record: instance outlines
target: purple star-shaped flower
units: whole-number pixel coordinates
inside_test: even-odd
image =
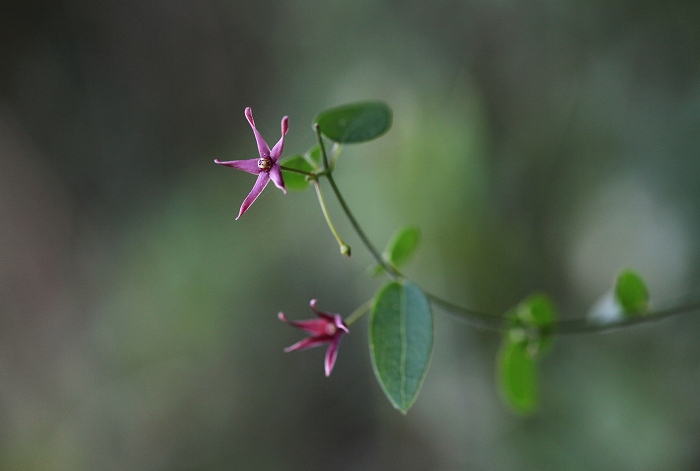
[[[317,301],[314,298],[310,303],[310,307],[319,318],[302,321],[294,321],[290,320],[280,311],[278,315],[279,319],[288,324],[313,334],[311,336],[296,343],[284,349],[285,352],[307,349],[325,344],[329,344],[326,354],[324,364],[326,377],[330,375],[337,357],[338,347],[344,333],[349,333],[349,329],[339,314],[332,314],[317,310],[315,306]]]
[[[280,189],[286,194],[287,192],[284,183],[279,162],[282,153],[284,142],[284,138],[288,130],[288,116],[283,117],[281,121],[281,128],[282,136],[275,146],[271,150],[256,128],[253,117],[251,107],[245,108],[245,115],[253,130],[256,139],[260,157],[256,159],[227,161],[225,162],[215,159],[215,163],[235,168],[259,176],[252,189],[242,204],[236,220],[240,218],[253,203],[271,180]]]

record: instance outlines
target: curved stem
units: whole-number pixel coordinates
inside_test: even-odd
[[[549,326],[548,330],[561,335],[567,335],[591,333],[599,333],[649,322],[661,320],[679,314],[700,311],[700,302],[694,302],[681,306],[662,310],[632,317],[626,317],[614,322],[604,323],[593,321],[585,317],[558,321]],[[324,169],[316,177],[325,176],[328,180],[331,187],[342,209],[355,231],[370,254],[392,280],[397,280],[405,278],[398,270],[385,260],[369,239],[350,209],[335,182],[318,124],[314,124],[314,128],[322,155]],[[470,322],[482,328],[502,332],[506,332],[509,328],[509,319],[503,316],[464,308],[456,305],[433,294],[424,292],[432,305],[462,320]],[[343,243],[330,221],[320,190],[319,182],[315,179],[315,184],[323,212],[332,231],[341,245],[341,252]],[[368,311],[371,299],[360,307],[348,317],[348,325],[354,322]],[[334,164],[337,158],[337,153],[332,160]]]
[[[331,220],[324,200],[319,181],[314,179],[313,183],[315,188],[322,211],[322,212],[331,231],[339,245],[340,249],[342,255],[349,257],[351,253],[350,247],[343,241]]]
[[[348,327],[358,320],[362,317],[369,312],[372,306],[373,298],[365,302],[361,305],[352,313],[346,318],[344,322]]]
[[[645,314],[632,317],[624,317],[616,321],[604,323],[590,320],[584,317],[572,319],[558,320],[546,329],[552,333],[560,335],[570,335],[594,333],[602,333],[633,326],[662,320],[677,315],[700,311],[700,301],[686,304],[681,306],[654,311]],[[502,316],[467,309],[448,302],[427,292],[426,295],[432,304],[459,319],[468,322],[485,329],[502,332],[506,332],[509,328],[509,320]]]
[[[624,318],[616,322],[606,323],[595,322],[583,317],[575,319],[557,321],[550,327],[553,332],[563,335],[590,333],[597,333],[663,319],[679,314],[700,310],[700,301],[686,305],[648,313],[647,315]],[[448,313],[486,329],[504,332],[508,329],[508,319],[499,315],[467,309],[449,302],[433,294],[426,292],[426,296],[433,305]],[[385,270],[388,276],[394,280],[405,277],[390,264],[386,262],[369,240],[346,203],[333,178],[329,172],[326,176],[340,204],[353,227],[365,246],[374,258]]]
[[[318,124],[315,124],[314,127],[322,156],[324,168],[323,176],[327,178],[336,197],[353,228],[367,249],[375,260],[386,272],[392,279],[398,279],[400,275],[395,268],[385,261],[379,252],[374,246],[364,232],[348,206],[338,188],[332,175],[332,171],[328,163],[328,158]]]
[[[475,311],[458,306],[430,293],[424,292],[431,304],[439,308],[443,311],[463,321],[466,321],[472,324],[485,329],[494,331],[503,332],[507,330],[507,325],[508,321],[505,317],[483,312]]]
[[[552,331],[558,334],[563,335],[589,333],[599,333],[645,323],[659,321],[680,314],[688,313],[700,310],[700,302],[693,302],[683,305],[651,312],[644,314],[620,319],[616,321],[604,323],[600,322],[590,321],[585,318],[580,318],[568,320],[562,320],[556,323],[552,327]]]
[[[385,260],[371,242],[356,219],[348,206],[339,190],[331,173],[324,176],[327,178],[336,197],[353,228],[367,249],[375,260],[385,271],[390,278],[397,279],[402,277],[400,273],[390,264]]]

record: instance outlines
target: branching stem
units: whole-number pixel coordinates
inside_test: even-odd
[[[333,234],[343,250],[343,246],[349,248],[340,238],[331,221],[326,208],[317,178],[326,177],[342,209],[353,228],[365,247],[374,259],[384,270],[387,276],[393,280],[405,280],[405,276],[384,258],[369,239],[347,204],[333,177],[333,169],[339,154],[338,146],[330,164],[318,124],[314,124],[314,128],[322,156],[323,170],[319,173],[314,175],[314,182],[324,215]],[[584,317],[560,320],[548,327],[551,332],[561,335],[599,333],[659,320],[684,313],[700,311],[700,302],[693,302],[681,306],[670,308],[635,316],[623,317],[619,320],[605,323],[594,321]],[[426,291],[426,296],[432,305],[453,316],[476,325],[481,328],[501,332],[507,331],[510,327],[510,320],[504,316],[463,308]],[[347,319],[346,323],[350,325],[369,311],[371,307],[372,299],[359,306]]]

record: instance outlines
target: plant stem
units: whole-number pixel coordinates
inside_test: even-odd
[[[650,312],[630,317],[624,317],[619,320],[607,323],[591,321],[585,318],[580,318],[568,320],[562,320],[554,324],[551,328],[553,332],[561,335],[591,333],[600,333],[626,327],[662,320],[676,315],[698,311],[700,310],[700,302],[695,301],[684,305]]]
[[[385,261],[366,235],[349,208],[338,188],[332,175],[332,170],[329,165],[327,155],[318,124],[315,124],[314,127],[321,152],[324,168],[324,175],[328,180],[338,201],[351,224],[365,246],[373,257],[392,279],[398,279],[400,275],[390,264]],[[325,205],[322,204],[322,210],[326,213]]]
[[[585,317],[560,320],[547,327],[548,331],[560,335],[570,335],[596,333],[602,333],[646,323],[659,321],[677,315],[696,311],[700,311],[700,302],[694,302],[680,306],[661,310],[631,317],[624,317],[616,321],[603,323],[589,320]],[[433,305],[461,320],[466,321],[485,329],[501,332],[509,331],[508,319],[502,316],[471,310],[455,305],[429,293],[425,294]]]
[[[550,327],[552,331],[561,335],[568,335],[590,333],[598,333],[658,320],[681,314],[700,310],[700,301],[681,306],[648,313],[644,315],[629,317],[610,323],[600,323],[592,321],[584,317],[574,319],[557,321]],[[467,309],[449,302],[429,292],[425,293],[431,304],[450,314],[489,330],[504,332],[508,330],[508,319],[498,315]],[[394,280],[405,278],[404,276],[390,264],[385,261],[368,238],[348,206],[336,184],[331,173],[324,175],[328,180],[335,195],[352,226],[372,256],[384,269],[389,277]]]
[[[291,168],[284,166],[280,165],[281,170],[295,173],[307,176],[314,176],[314,174],[310,172],[307,172],[302,170]]]
[[[464,308],[451,303],[431,293],[425,292],[426,296],[432,305],[439,308],[445,312],[461,320],[469,322],[479,327],[489,330],[503,332],[507,330],[507,324],[508,320],[505,317]]]
[[[351,253],[351,249],[342,239],[336,229],[330,218],[321,189],[320,184],[318,180],[314,180],[313,182],[323,214],[330,229],[335,238],[339,245],[341,253],[344,257],[349,257]]]
[[[366,314],[368,313],[372,306],[373,298],[365,302],[361,305],[352,313],[346,318],[344,322],[348,327],[358,320]]]
[[[382,266],[382,267],[390,278],[395,280],[401,278],[401,274],[390,264],[384,259],[368,238],[351,211],[338,188],[331,173],[324,176],[327,178],[336,197],[353,228],[367,249],[378,264]]]
[[[328,159],[323,141],[318,123],[314,123],[314,129],[316,136],[318,144],[322,154],[323,170],[329,173],[332,171],[328,161]]]
[[[700,302],[694,302],[681,306],[662,310],[632,317],[625,317],[617,321],[605,323],[595,322],[584,317],[557,321],[547,328],[552,332],[562,335],[569,335],[591,333],[598,333],[664,319],[676,315],[700,310]],[[314,126],[323,161],[323,170],[315,177],[326,177],[343,211],[362,242],[375,260],[392,280],[406,279],[398,270],[385,260],[369,239],[350,209],[340,191],[332,175],[333,169],[329,162],[318,124]],[[424,292],[432,305],[462,320],[471,322],[485,329],[501,332],[509,331],[509,319],[503,316],[467,309],[449,302],[429,292]],[[330,220],[320,190],[319,182],[314,180],[322,210],[331,230],[341,246],[341,253],[344,244],[337,233]],[[372,300],[368,300],[349,316],[347,322],[348,326],[366,313]],[[338,158],[337,151],[333,159],[333,165]]]

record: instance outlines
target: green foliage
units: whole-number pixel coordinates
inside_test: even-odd
[[[551,346],[553,342],[553,332],[551,328],[556,320],[556,310],[550,298],[543,294],[534,294],[519,303],[511,314],[514,327],[524,327],[528,334],[528,342],[530,351],[536,353],[548,350]]]
[[[516,307],[515,316],[518,321],[526,325],[535,326],[543,328],[551,326],[554,322],[556,318],[556,313],[554,305],[549,297],[543,294],[538,293],[530,296],[523,301]]]
[[[369,330],[371,358],[376,377],[389,400],[396,409],[405,414],[415,401],[428,368],[432,350],[432,315],[429,303],[425,295],[418,286],[409,282],[390,282],[383,287],[376,296],[371,314]]]
[[[323,166],[321,148],[317,143],[309,149],[305,155],[307,157],[308,161],[312,163],[316,169],[321,169]]]
[[[618,300],[623,310],[626,315],[637,315],[646,313],[649,306],[649,292],[645,282],[637,273],[631,270],[623,270],[617,277],[614,290],[616,299]]]
[[[383,251],[383,256],[386,261],[394,267],[399,268],[409,261],[417,249],[420,241],[420,232],[418,228],[414,227],[405,227],[395,233]],[[378,275],[382,273],[383,269],[380,265],[376,265],[371,270],[373,275]]]
[[[537,407],[539,400],[537,377],[537,364],[528,347],[528,342],[521,332],[511,331],[505,337],[498,359],[498,369],[499,389],[504,400],[515,411],[522,414],[532,413]]]
[[[322,133],[333,141],[341,143],[358,143],[372,140],[382,135],[390,128],[392,121],[392,113],[389,107],[383,102],[370,101],[349,104],[336,107],[321,112],[315,119]]]
[[[539,400],[537,377],[537,361],[544,353],[550,349],[553,342],[554,334],[552,328],[556,321],[556,310],[550,298],[543,294],[533,294],[520,303],[507,314],[511,319],[511,328],[505,333],[497,364],[500,394],[507,404],[515,411],[524,414],[532,413],[537,407]]]
[[[290,190],[305,190],[310,184],[310,182],[306,176],[295,172],[291,172],[283,169],[285,186]],[[298,154],[281,160],[281,165],[285,167],[311,173],[310,172],[314,172],[314,168],[309,162],[305,156]]]
[[[420,232],[418,228],[414,227],[406,227],[396,233],[385,249],[384,255],[389,263],[398,268],[407,262],[415,252],[420,242]]]

